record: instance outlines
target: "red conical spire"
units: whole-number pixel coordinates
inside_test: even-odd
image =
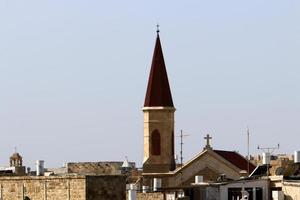
[[[159,30],[157,30],[157,35],[152,62],[151,69],[148,82],[147,90],[145,100],[144,107],[152,107],[157,106],[170,107],[174,107],[170,88],[166,69],[161,46],[159,35]]]

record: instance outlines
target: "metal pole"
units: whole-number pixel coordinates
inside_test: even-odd
[[[183,179],[182,175],[183,161],[183,143],[184,145],[183,140],[183,138],[190,135],[186,134],[183,134],[183,130],[180,130],[180,136],[179,134],[180,140],[180,166],[181,170],[180,172],[181,178],[180,176],[181,186],[182,184]]]
[[[183,166],[183,132],[181,129],[180,134],[181,141],[180,144],[181,148],[180,149],[180,153],[181,159],[180,157],[181,161],[181,170]],[[181,186],[183,184],[182,181],[183,183],[182,171],[182,169],[180,173],[181,175],[181,179],[180,177],[181,181]]]
[[[249,139],[249,134],[250,136],[249,128],[247,128],[247,162],[248,160],[247,167],[247,173],[249,178],[250,172],[250,162],[249,147],[250,144]]]

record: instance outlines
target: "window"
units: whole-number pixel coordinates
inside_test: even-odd
[[[158,130],[154,130],[151,135],[151,154],[154,155],[160,155],[161,153],[161,141],[160,134]]]

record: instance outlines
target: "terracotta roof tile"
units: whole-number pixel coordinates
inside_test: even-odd
[[[230,151],[216,150],[212,150],[216,153],[231,163],[237,167],[242,170],[246,170],[247,172],[248,167],[248,163],[247,159],[242,156],[236,152]],[[250,173],[254,170],[256,166],[251,163],[250,162],[249,169]]]

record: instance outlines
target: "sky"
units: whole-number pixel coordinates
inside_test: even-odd
[[[143,116],[142,109],[156,34],[156,24],[160,24],[160,35],[176,112],[175,133],[178,137],[181,129],[188,136],[184,138],[183,155],[186,162],[202,150],[205,144],[204,135],[209,134],[213,137],[212,142],[213,149],[234,150],[245,156],[247,149],[247,126],[250,131],[250,154],[262,153],[256,146],[273,147],[280,143],[280,149],[274,153],[291,153],[299,149],[300,116],[300,2],[296,0],[254,0],[250,1],[230,0],[145,1],[137,0],[120,1],[84,0],[28,0],[24,1],[12,0],[0,0],[0,9],[0,165],[8,165],[9,157],[16,149],[23,157],[25,166],[34,166],[35,159],[45,160],[45,167],[60,167],[66,162],[91,161],[123,161],[125,157],[141,166],[143,157]],[[179,137],[176,138],[176,154],[179,154]]]

